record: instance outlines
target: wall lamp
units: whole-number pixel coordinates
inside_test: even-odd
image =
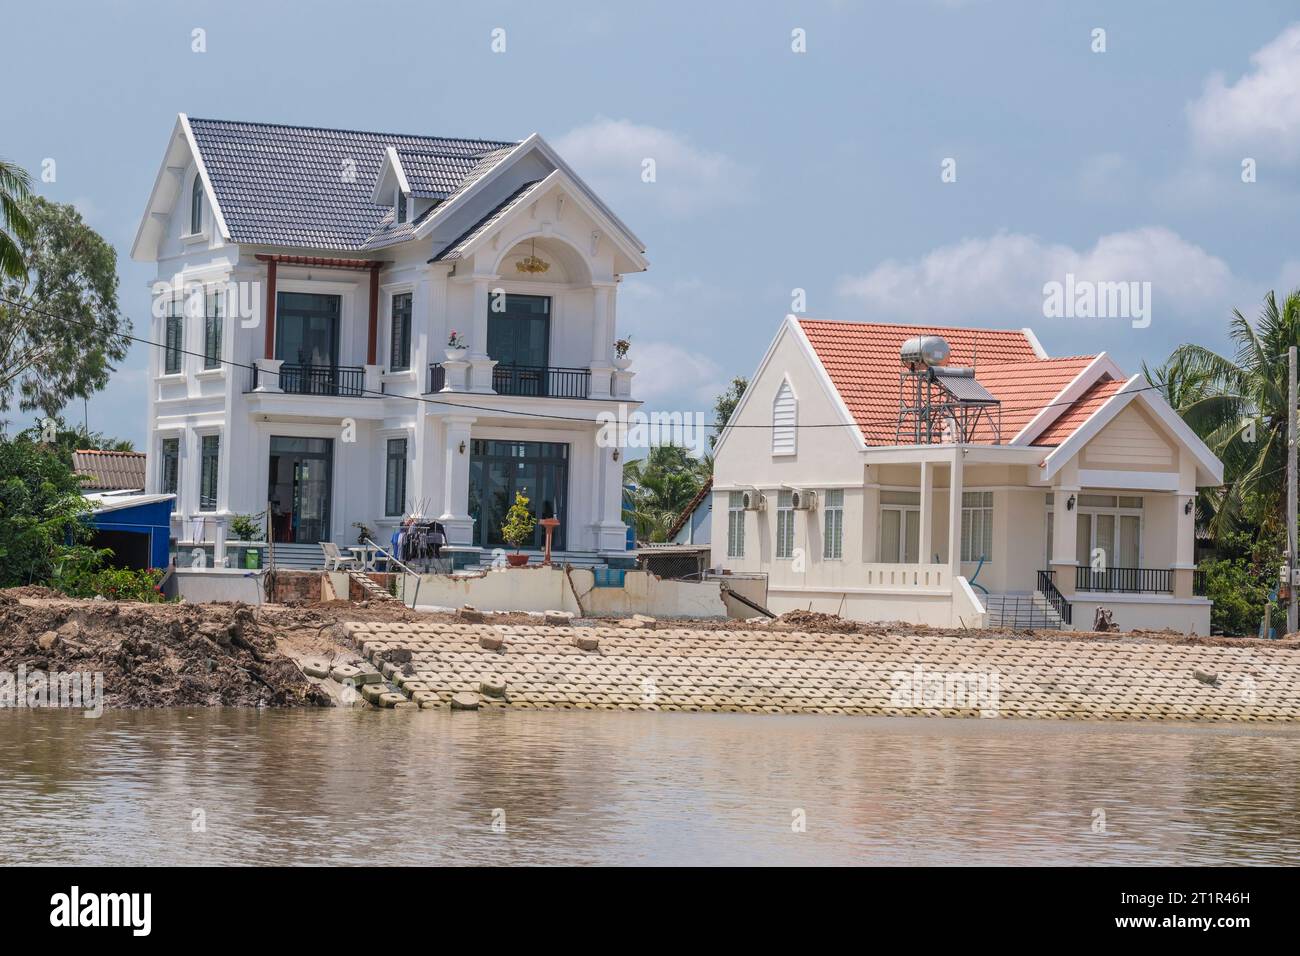
[[[459,444],[458,449],[460,454],[464,454],[466,450],[466,443],[463,439]]]
[[[1067,511],[1073,511],[1075,504],[1076,500],[1075,495],[1071,494],[1066,503],[1067,507]]]
[[[612,459],[614,462],[618,462],[621,456],[619,450],[615,449],[612,454]]]
[[[1184,509],[1184,515],[1191,515],[1193,510],[1193,501],[1189,499],[1185,504]]]

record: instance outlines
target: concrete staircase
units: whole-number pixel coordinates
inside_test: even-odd
[[[397,599],[389,590],[376,582],[363,572],[354,570],[347,570],[346,573],[350,580],[356,582],[366,596],[368,600],[381,601],[396,601]]]
[[[1057,611],[1040,591],[1027,593],[997,593],[980,596],[987,609],[987,624],[988,628],[1039,629],[1064,629],[1065,625]]]
[[[274,564],[276,568],[284,570],[319,570],[324,568],[324,555],[318,543],[297,543],[293,544],[283,543],[275,543],[274,548]]]

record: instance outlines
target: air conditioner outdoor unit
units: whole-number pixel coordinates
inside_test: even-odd
[[[791,492],[791,506],[793,510],[797,510],[812,511],[816,509],[817,503],[817,497],[816,492],[807,490],[796,489]]]
[[[764,495],[755,490],[752,490],[743,492],[742,498],[744,510],[757,512],[764,510],[766,499]]]

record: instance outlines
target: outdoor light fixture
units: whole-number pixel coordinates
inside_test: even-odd
[[[1073,494],[1067,499],[1067,511],[1072,511],[1074,508],[1076,499]]]
[[[459,444],[459,453],[463,455],[466,450],[466,443],[463,439]]]
[[[1184,510],[1184,515],[1191,515],[1193,508],[1193,503],[1190,499],[1185,503]]]
[[[615,449],[612,454],[612,460],[617,463],[620,459],[620,453],[618,449]]]
[[[535,240],[532,240],[530,254],[524,258],[516,262],[516,268],[518,272],[534,274],[543,273],[549,270],[550,264],[544,261],[535,255]]]

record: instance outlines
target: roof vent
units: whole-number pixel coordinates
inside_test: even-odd
[[[951,350],[947,342],[941,336],[930,335],[910,337],[903,344],[901,350],[901,363],[911,369],[944,365],[950,357]]]

